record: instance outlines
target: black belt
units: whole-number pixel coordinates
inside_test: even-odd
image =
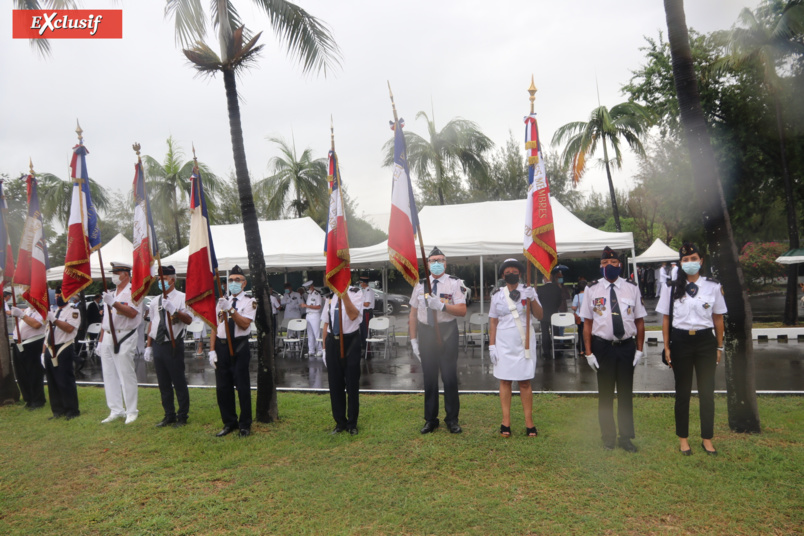
[[[604,343],[617,346],[628,343],[635,341],[633,337],[625,339],[608,340],[598,336],[593,336],[593,339]]]
[[[697,330],[687,330],[683,329],[673,328],[672,330],[673,334],[683,336],[695,336],[700,335],[709,334],[713,333],[713,328],[708,328]]]
[[[359,334],[359,330],[355,330],[355,331],[348,333],[343,334],[344,339]],[[340,337],[340,335],[336,335],[329,331],[328,335],[333,337],[337,341]]]

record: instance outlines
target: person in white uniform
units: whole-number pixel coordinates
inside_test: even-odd
[[[284,294],[281,299],[281,304],[283,308],[285,319],[293,319],[302,318],[301,305],[303,302],[301,295],[297,292],[292,290],[290,283],[285,284]]]
[[[321,352],[321,344],[317,341],[320,335],[321,325],[321,315],[324,301],[322,296],[315,288],[311,280],[304,283],[303,286],[306,290],[306,294],[302,306],[306,311],[308,346],[308,356],[318,356]]]
[[[680,452],[686,456],[693,454],[688,441],[689,429],[689,409],[693,375],[695,372],[700,402],[700,412],[702,447],[709,456],[718,454],[712,443],[714,428],[715,404],[714,396],[716,367],[723,355],[724,326],[724,315],[727,311],[722,287],[718,281],[700,275],[703,259],[697,247],[689,242],[683,244],[679,252],[682,270],[676,282],[668,284],[667,292],[663,293],[656,310],[664,316],[662,327],[666,362],[673,370],[675,381],[675,413],[676,433],[680,441]]]
[[[529,334],[527,334],[527,300],[530,300],[530,313],[541,321],[543,311],[534,288],[523,285],[520,281],[521,275],[525,270],[524,265],[514,258],[504,260],[500,270],[500,275],[505,281],[506,285],[498,289],[493,293],[489,310],[489,353],[494,368],[493,375],[500,380],[500,399],[502,411],[502,423],[499,433],[504,437],[510,437],[512,386],[513,380],[518,382],[526,426],[526,436],[536,437],[538,432],[533,421],[533,395],[530,381],[535,375],[535,367],[537,359],[537,345],[532,320],[529,324]],[[527,341],[529,350],[524,349]]]
[[[80,415],[79,405],[74,368],[75,353],[73,344],[81,324],[81,316],[80,311],[63,300],[61,288],[56,288],[56,300],[57,308],[49,312],[45,338],[47,342],[44,346],[42,360],[48,382],[48,391],[53,418],[64,418],[70,420]],[[50,329],[54,329],[52,339],[50,335]]]
[[[117,288],[104,293],[102,299],[107,312],[103,315],[102,330],[99,344],[106,400],[111,413],[102,423],[108,423],[125,416],[125,424],[133,423],[138,417],[138,390],[134,359],[137,348],[137,329],[143,321],[143,304],[133,304],[131,293],[131,264],[112,262],[112,282]],[[111,333],[110,320],[112,318],[117,343],[116,347]]]
[[[18,319],[18,328],[13,330],[14,342],[21,341],[17,344],[12,344],[13,364],[18,386],[25,404],[26,409],[34,410],[45,406],[46,400],[44,389],[44,369],[40,360],[43,348],[45,328],[45,323],[41,315],[32,306],[23,310],[17,307],[11,306],[10,315]]]

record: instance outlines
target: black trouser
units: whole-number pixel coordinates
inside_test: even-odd
[[[216,338],[215,349],[218,358],[216,372],[216,387],[217,399],[224,426],[233,427],[238,426],[242,429],[250,429],[252,421],[251,392],[249,369],[250,354],[249,343],[249,336],[233,338],[234,357],[230,356],[227,339]],[[235,403],[233,388],[237,388],[240,407],[240,414],[239,423]]]
[[[332,411],[333,417],[337,425],[349,429],[356,428],[359,412],[359,385],[361,372],[360,367],[360,360],[361,352],[359,331],[343,335],[345,358],[340,359],[340,341],[330,332],[327,336],[325,345],[327,370]],[[347,394],[348,396],[348,412],[347,409]]]
[[[48,384],[48,393],[53,416],[76,416],[80,415],[76,383],[73,364],[75,356],[73,341],[56,346],[57,361],[58,366],[53,366],[50,349],[46,346],[45,365],[45,372]],[[67,346],[59,353],[61,346]]]
[[[181,420],[187,420],[189,408],[189,393],[185,373],[184,351],[185,345],[183,338],[176,338],[175,347],[169,342],[152,344],[155,369],[163,408],[166,418],[171,419],[177,417]],[[176,398],[178,402],[178,412],[176,412],[174,401],[174,388]]]
[[[370,320],[374,317],[374,313],[373,309],[364,309],[362,313],[362,320],[360,326],[360,335],[361,347],[364,348],[366,347],[366,340],[368,336],[369,326]]]
[[[419,322],[417,330],[424,379],[425,401],[424,419],[428,422],[438,423],[439,407],[439,396],[438,381],[440,372],[444,388],[445,423],[450,424],[458,424],[460,405],[458,390],[457,363],[458,351],[458,337],[457,322],[449,321],[438,325],[441,337],[441,345],[437,341],[434,327]]]
[[[40,339],[26,343],[21,352],[16,344],[12,342],[13,362],[19,388],[27,407],[36,408],[44,406],[46,402],[44,390],[44,370],[41,365],[41,355],[45,338]]]
[[[626,340],[619,344],[615,344],[597,337],[592,338],[592,352],[596,357],[600,368],[597,373],[599,392],[599,422],[604,443],[613,443],[617,436],[617,429],[615,425],[613,410],[614,391],[616,385],[618,405],[618,415],[617,422],[620,438],[634,438],[633,405],[633,381],[634,369],[633,362],[636,350],[634,338]]]
[[[584,322],[582,318],[580,324],[576,324],[579,335],[578,340],[578,348],[580,353],[585,354],[584,341],[583,335],[584,331]]]
[[[717,340],[712,330],[690,335],[688,331],[672,329],[670,349],[676,389],[675,400],[675,411],[676,433],[679,438],[687,438],[689,434],[689,409],[693,375],[693,370],[696,376],[700,405],[701,439],[712,439],[713,435],[715,407],[714,394],[717,357]]]

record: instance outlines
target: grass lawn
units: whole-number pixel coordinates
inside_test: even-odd
[[[0,535],[35,534],[511,534],[720,534],[724,535],[801,534],[804,530],[804,409],[801,398],[760,398],[763,434],[750,436],[728,432],[725,397],[718,397],[715,444],[721,455],[709,458],[694,439],[698,433],[697,402],[693,401],[691,434],[694,456],[681,457],[674,436],[672,398],[637,398],[635,408],[638,454],[600,448],[595,398],[537,395],[535,405],[539,438],[525,438],[519,398],[514,398],[513,437],[505,440],[496,435],[501,420],[497,396],[461,396],[463,435],[452,436],[441,427],[434,435],[421,436],[423,401],[422,395],[362,395],[359,436],[332,435],[328,395],[279,393],[281,421],[271,425],[255,424],[251,438],[213,437],[221,427],[213,390],[192,390],[190,424],[181,430],[153,428],[162,415],[157,389],[140,389],[140,419],[128,426],[119,421],[102,426],[99,421],[108,414],[102,388],[78,388],[83,415],[74,421],[48,421],[49,409],[28,412],[20,406],[0,408]]]

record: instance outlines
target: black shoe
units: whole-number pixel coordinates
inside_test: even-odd
[[[346,428],[345,426],[337,425],[336,426],[330,433],[330,435],[336,435],[346,430]]]
[[[619,447],[628,452],[634,453],[637,452],[637,447],[633,444],[629,438],[619,438]]]
[[[428,434],[434,432],[439,426],[439,422],[437,421],[428,421],[420,431],[421,434]]]
[[[703,442],[702,441],[701,445],[706,454],[712,456],[717,456],[717,450],[710,451],[706,449],[706,448]]]
[[[48,420],[53,420],[61,418],[65,415],[61,414],[55,414],[49,417],[48,416]]]
[[[242,437],[248,437],[251,433],[250,428],[241,428],[239,432],[239,436]]]
[[[184,426],[187,425],[188,419],[187,417],[178,417],[173,425],[174,428],[179,428]]]
[[[65,415],[65,420],[71,420],[79,416],[80,416],[80,412],[77,412],[73,413],[69,413]]]
[[[685,456],[691,456],[692,454],[692,452],[691,447],[690,449],[684,450],[679,449],[682,455]]]
[[[537,437],[538,435],[538,431],[536,427],[535,426],[531,428],[526,428],[526,434],[524,434],[528,437]]]
[[[456,422],[454,423],[446,423],[448,429],[450,433],[454,434],[458,434],[462,433],[462,429],[460,425]]]
[[[232,426],[224,426],[224,428],[216,434],[216,437],[223,437],[231,433],[237,429],[236,427]]]
[[[160,422],[155,425],[157,427],[164,427],[170,424],[174,424],[176,421],[176,417],[174,416],[170,417],[166,416]]]
[[[354,436],[358,435],[358,430],[355,426],[354,428],[349,429],[349,433],[350,435]]]
[[[607,450],[611,451],[615,449],[615,444],[614,440],[604,440],[603,442],[603,446],[605,450]]]

